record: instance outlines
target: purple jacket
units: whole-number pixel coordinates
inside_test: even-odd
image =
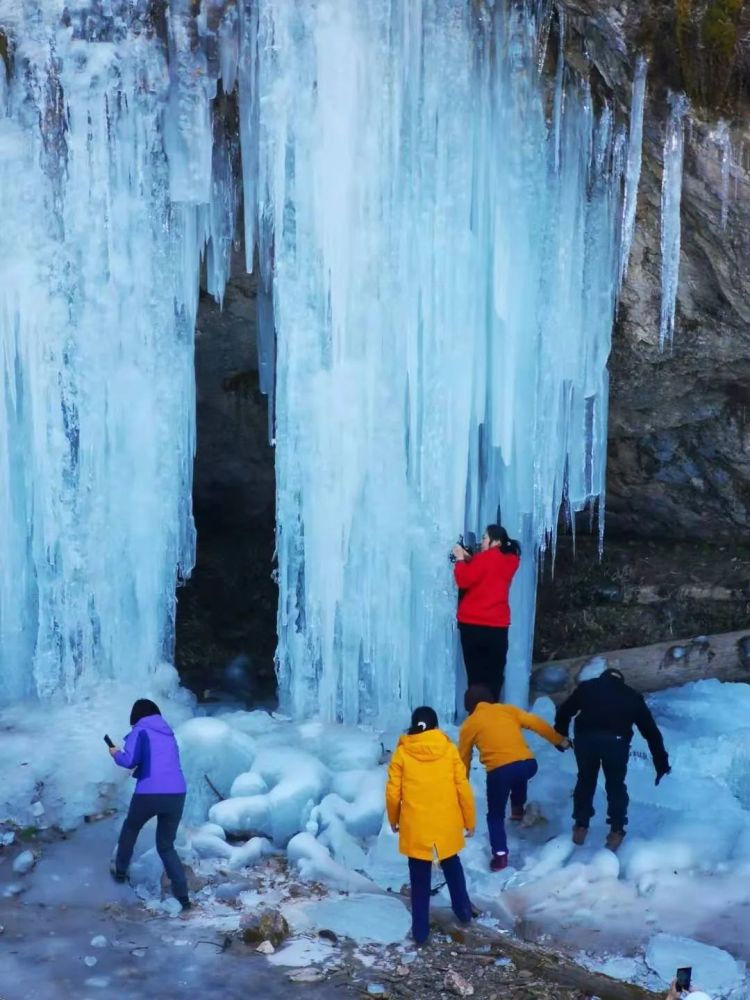
[[[134,776],[138,779],[134,794],[178,794],[186,792],[186,784],[181,767],[177,743],[173,732],[161,715],[150,715],[139,720],[125,738],[123,749],[115,754],[113,758],[118,765],[128,769],[137,768]]]

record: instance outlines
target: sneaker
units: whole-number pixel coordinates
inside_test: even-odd
[[[615,853],[621,845],[625,836],[625,831],[612,829],[606,838],[605,847]]]
[[[508,852],[499,852],[492,855],[490,863],[490,870],[494,872],[500,871],[504,869],[508,866]]]
[[[182,912],[186,912],[192,909],[192,905],[191,900],[187,897],[179,897],[178,900],[182,908]]]
[[[525,806],[512,806],[510,816],[511,820],[519,822],[523,820],[525,815]]]
[[[588,833],[589,828],[587,826],[575,825],[572,832],[572,840],[575,845],[581,846],[585,843]]]

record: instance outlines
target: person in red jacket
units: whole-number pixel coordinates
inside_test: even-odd
[[[508,648],[508,631],[510,623],[509,589],[520,562],[521,549],[517,541],[510,539],[506,530],[498,524],[489,524],[481,538],[481,551],[472,555],[460,545],[453,547],[455,581],[459,589],[457,618],[468,685],[486,685],[498,699],[502,688]]]

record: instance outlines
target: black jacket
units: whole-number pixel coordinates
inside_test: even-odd
[[[555,730],[567,737],[571,719],[575,716],[575,737],[588,733],[611,733],[625,738],[629,741],[632,737],[634,724],[638,728],[648,745],[657,772],[667,772],[669,763],[662,736],[642,695],[627,685],[619,673],[607,670],[600,677],[582,682],[558,708],[555,720]]]

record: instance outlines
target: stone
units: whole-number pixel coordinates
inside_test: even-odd
[[[240,920],[240,933],[244,941],[249,944],[259,944],[268,941],[276,948],[289,936],[289,927],[286,920],[279,911],[266,907],[262,907],[250,913],[243,914]]]
[[[287,974],[287,977],[291,982],[305,984],[311,984],[321,982],[325,979],[325,973],[318,969],[311,967],[305,967],[293,971]]]
[[[31,850],[25,850],[14,859],[12,867],[14,872],[21,875],[26,874],[31,871],[36,863],[36,858]]]
[[[269,955],[275,953],[275,947],[270,941],[266,940],[260,943],[256,949],[257,952],[264,955]]]
[[[446,974],[444,981],[444,988],[450,992],[458,996],[463,997],[473,996],[475,991],[473,985],[459,973],[451,968]]]

